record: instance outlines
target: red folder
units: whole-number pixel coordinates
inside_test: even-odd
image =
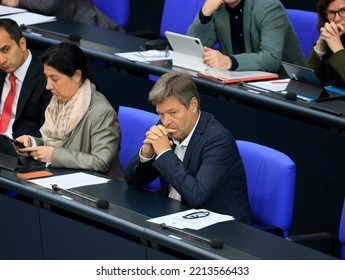
[[[262,71],[234,71],[212,70],[214,69],[207,71],[200,71],[197,73],[198,77],[204,78],[216,82],[225,84],[232,83],[236,83],[241,81],[245,82],[252,81],[264,80],[271,79],[275,79],[279,76],[275,73],[266,72]]]

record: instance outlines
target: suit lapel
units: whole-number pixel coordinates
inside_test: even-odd
[[[244,35],[245,47],[246,52],[252,52],[252,46],[251,39],[251,35],[250,35],[252,27],[253,21],[253,1],[246,0],[244,4],[243,21],[243,31]]]
[[[4,84],[5,78],[7,74],[5,72],[1,71],[0,74],[0,101],[1,103],[2,92]]]
[[[191,156],[194,149],[198,142],[206,127],[208,118],[206,114],[207,113],[205,113],[201,111],[201,115],[198,123],[196,127],[188,145],[186,151],[183,162],[186,167],[187,167]]]
[[[33,57],[29,67],[24,79],[19,97],[18,102],[16,114],[16,119],[18,119],[22,112],[31,95],[36,84],[36,79],[38,71],[38,64],[37,62]]]
[[[217,25],[219,30],[229,30],[229,32],[221,32],[221,36],[223,37],[224,45],[225,45],[224,49],[229,50],[231,50],[231,54],[233,53],[232,46],[231,34],[230,25],[230,21],[229,14],[226,9],[225,7],[222,8],[219,14],[219,17],[216,22]]]

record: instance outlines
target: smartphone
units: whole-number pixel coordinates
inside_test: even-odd
[[[26,148],[26,146],[20,142],[15,139],[11,139],[11,140],[15,146],[21,149]]]

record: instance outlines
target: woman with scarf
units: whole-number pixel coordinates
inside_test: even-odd
[[[46,88],[51,91],[53,96],[45,112],[45,122],[40,130],[42,138],[37,138],[26,135],[21,136],[16,139],[27,147],[18,151],[29,153],[34,159],[51,164],[52,167],[82,169],[94,171],[106,174],[113,170],[118,161],[118,150],[121,136],[117,114],[105,97],[97,90],[87,64],[87,58],[79,47],[70,43],[61,43],[50,47],[40,58],[44,66],[44,72],[47,78]]]

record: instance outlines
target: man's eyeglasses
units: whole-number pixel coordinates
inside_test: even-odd
[[[196,211],[198,212],[194,212],[183,216],[183,218],[188,219],[193,219],[202,218],[206,217],[210,215],[210,212],[208,211]]]
[[[324,15],[327,19],[334,19],[336,16],[337,13],[340,17],[345,18],[345,7],[342,8],[336,11],[328,10],[323,11]]]

